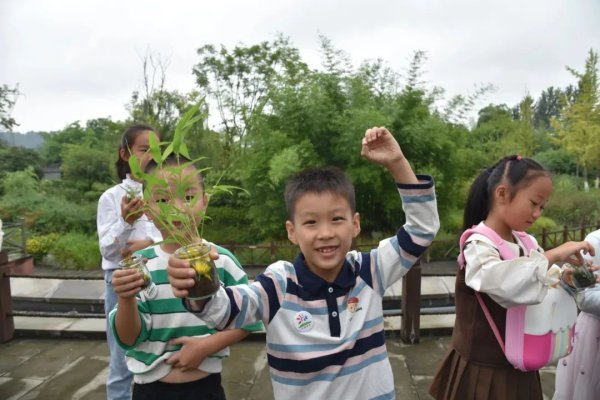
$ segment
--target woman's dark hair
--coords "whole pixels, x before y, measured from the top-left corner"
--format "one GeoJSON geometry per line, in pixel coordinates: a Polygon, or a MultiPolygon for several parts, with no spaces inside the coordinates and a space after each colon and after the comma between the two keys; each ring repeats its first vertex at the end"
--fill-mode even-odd
{"type": "Polygon", "coordinates": [[[550,176],[549,172],[541,165],[537,162],[529,158],[523,158],[517,155],[511,155],[501,159],[492,167],[482,170],[473,183],[470,188],[464,211],[463,226],[463,230],[466,230],[486,219],[492,206],[493,194],[497,186],[504,181],[507,183],[510,196],[514,196],[518,190],[525,186],[531,181],[540,176],[550,176]]]}
{"type": "Polygon", "coordinates": [[[154,132],[158,137],[158,132],[152,127],[148,125],[144,124],[134,124],[136,125],[129,126],[124,132],[121,139],[118,152],[118,158],[115,164],[116,166],[118,177],[121,179],[125,179],[127,174],[131,172],[128,162],[122,159],[120,153],[122,149],[129,151],[130,147],[134,143],[137,136],[143,132],[148,131],[154,132]]]}

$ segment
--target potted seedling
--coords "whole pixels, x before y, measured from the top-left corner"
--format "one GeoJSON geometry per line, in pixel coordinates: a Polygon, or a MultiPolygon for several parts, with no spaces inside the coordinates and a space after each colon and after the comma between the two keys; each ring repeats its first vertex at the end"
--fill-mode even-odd
{"type": "Polygon", "coordinates": [[[586,261],[583,265],[579,266],[572,266],[573,270],[572,277],[572,282],[573,286],[579,289],[583,289],[592,286],[596,284],[596,278],[590,264],[586,261]]]}
{"type": "Polygon", "coordinates": [[[596,284],[596,277],[593,271],[592,266],[589,262],[585,261],[583,265],[579,266],[568,263],[565,263],[563,267],[565,267],[571,270],[570,278],[568,283],[572,286],[578,289],[584,289],[588,287],[592,286],[596,284]]]}
{"type": "MultiPolygon", "coordinates": [[[[135,268],[142,277],[144,281],[142,288],[146,293],[146,296],[153,297],[157,290],[155,285],[151,279],[151,275],[145,263],[145,260],[140,256],[130,254],[121,261],[119,263],[119,267],[123,269],[128,269],[135,268]]],[[[142,187],[140,186],[120,185],[125,190],[127,202],[131,202],[135,198],[143,199],[142,187]]]]}
{"type": "Polygon", "coordinates": [[[130,202],[134,199],[137,198],[143,198],[143,195],[141,186],[136,187],[127,185],[125,186],[121,186],[126,192],[127,201],[130,202]]]}
{"type": "Polygon", "coordinates": [[[141,275],[144,282],[141,288],[145,292],[147,297],[151,298],[155,295],[157,290],[156,286],[152,280],[151,275],[142,256],[137,254],[134,254],[127,257],[119,262],[119,267],[123,269],[136,269],[139,274],[141,275]]]}
{"type": "Polygon", "coordinates": [[[209,218],[206,212],[211,197],[220,193],[231,193],[237,187],[216,184],[209,187],[202,184],[203,188],[190,196],[190,188],[202,181],[202,175],[209,168],[189,168],[205,157],[192,159],[184,142],[185,134],[204,117],[198,114],[200,102],[182,116],[176,127],[172,141],[160,143],[155,137],[150,136],[149,151],[156,168],[149,173],[142,171],[139,162],[133,154],[128,161],[133,175],[144,182],[144,199],[148,200],[152,196],[160,198],[161,202],[153,202],[151,207],[146,200],[143,210],[161,229],[167,231],[165,242],[176,243],[178,247],[175,256],[189,261],[191,266],[195,271],[195,285],[189,291],[189,298],[194,299],[208,298],[218,290],[220,282],[215,264],[209,256],[210,246],[203,238],[203,229],[205,221],[209,218]],[[164,162],[170,157],[176,157],[177,161],[176,165],[164,162]],[[186,198],[184,207],[175,200],[186,198]],[[202,207],[196,207],[200,202],[204,202],[202,207]]]}

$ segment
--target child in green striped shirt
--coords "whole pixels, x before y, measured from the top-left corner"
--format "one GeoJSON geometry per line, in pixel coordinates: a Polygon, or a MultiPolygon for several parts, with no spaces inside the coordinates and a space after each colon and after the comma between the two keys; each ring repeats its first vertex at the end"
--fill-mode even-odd
{"type": "MultiPolygon", "coordinates": [[[[166,241],[141,251],[157,289],[150,292],[141,290],[144,280],[135,269],[123,269],[114,271],[112,284],[119,297],[117,308],[109,315],[109,323],[120,346],[126,349],[127,366],[134,374],[133,400],[170,399],[226,399],[220,380],[221,359],[229,355],[228,346],[245,338],[249,332],[262,329],[261,323],[234,330],[218,332],[207,327],[203,321],[192,315],[183,307],[181,300],[173,295],[166,272],[169,256],[179,248],[178,244],[169,242],[170,232],[156,220],[155,224],[166,241]]],[[[190,207],[194,216],[201,218],[207,203],[202,180],[195,167],[189,166],[181,170],[181,176],[171,176],[158,169],[155,163],[151,162],[146,169],[169,181],[190,182],[181,198],[166,198],[159,192],[153,191],[148,202],[150,208],[163,201],[175,202],[176,207],[190,207]],[[199,201],[189,202],[190,198],[199,198],[199,201]]],[[[215,262],[220,279],[224,287],[248,282],[247,276],[234,256],[225,249],[215,246],[220,256],[215,262]]],[[[178,160],[174,157],[166,159],[163,165],[179,165],[178,160]]]]}

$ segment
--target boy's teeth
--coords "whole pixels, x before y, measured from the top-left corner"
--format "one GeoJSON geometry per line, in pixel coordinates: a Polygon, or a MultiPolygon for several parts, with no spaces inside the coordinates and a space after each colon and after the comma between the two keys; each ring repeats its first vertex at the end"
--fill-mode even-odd
{"type": "Polygon", "coordinates": [[[317,250],[324,253],[332,252],[336,249],[333,247],[328,247],[326,248],[321,248],[317,250]]]}

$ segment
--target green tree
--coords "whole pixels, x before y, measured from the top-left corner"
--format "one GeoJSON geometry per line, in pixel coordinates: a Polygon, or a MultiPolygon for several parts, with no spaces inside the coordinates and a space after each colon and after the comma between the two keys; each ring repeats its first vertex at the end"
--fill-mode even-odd
{"type": "Polygon", "coordinates": [[[18,125],[15,120],[11,116],[11,112],[14,105],[17,97],[19,93],[17,87],[12,88],[5,84],[0,85],[0,127],[9,131],[12,131],[12,128],[18,125]]]}
{"type": "Polygon", "coordinates": [[[576,166],[572,157],[562,148],[555,149],[550,149],[537,153],[533,158],[549,170],[556,174],[574,174],[576,171],[576,166]]]}
{"type": "Polygon", "coordinates": [[[117,150],[121,135],[126,123],[113,121],[107,118],[100,118],[87,121],[83,127],[79,121],[71,123],[61,130],[53,132],[42,132],[44,139],[44,143],[41,149],[41,153],[44,160],[47,165],[60,165],[62,162],[63,148],[69,144],[85,146],[89,148],[103,151],[106,158],[115,161],[118,153],[117,150]]]}
{"type": "Polygon", "coordinates": [[[578,164],[584,168],[584,177],[586,177],[588,168],[595,168],[600,167],[600,97],[598,75],[598,53],[590,49],[586,60],[584,72],[579,72],[572,68],[566,67],[578,80],[577,97],[570,103],[567,98],[559,118],[552,119],[552,125],[556,129],[560,142],[567,152],[573,156],[578,164]]]}
{"type": "Polygon", "coordinates": [[[0,176],[4,173],[24,170],[28,167],[32,167],[35,173],[38,177],[42,177],[42,159],[39,153],[35,150],[18,147],[7,147],[3,148],[0,148],[0,176]]]}
{"type": "Polygon", "coordinates": [[[72,181],[83,189],[90,190],[95,182],[111,183],[110,162],[107,158],[105,152],[84,145],[66,144],[62,150],[62,163],[61,168],[63,179],[72,181]]]}
{"type": "Polygon", "coordinates": [[[42,196],[39,189],[39,179],[32,168],[28,167],[23,170],[6,173],[1,183],[4,194],[0,200],[0,219],[5,220],[10,220],[16,216],[19,216],[28,210],[34,209],[38,204],[42,202],[42,196]]]}
{"type": "Polygon", "coordinates": [[[135,122],[148,124],[158,130],[165,141],[173,135],[178,120],[184,112],[197,102],[198,93],[192,92],[186,95],[174,90],[168,90],[166,84],[168,61],[159,55],[148,52],[143,59],[143,65],[142,80],[140,89],[133,92],[127,108],[131,118],[135,122]]]}
{"type": "Polygon", "coordinates": [[[504,147],[511,142],[506,139],[517,130],[517,123],[513,120],[513,116],[511,111],[505,104],[497,105],[490,104],[479,111],[479,117],[476,125],[471,131],[469,135],[470,139],[468,146],[472,151],[476,151],[485,154],[486,164],[491,164],[501,157],[505,156],[511,150],[504,147]]]}
{"type": "Polygon", "coordinates": [[[562,106],[565,93],[560,89],[551,86],[542,92],[540,96],[534,105],[533,124],[536,129],[543,129],[548,130],[552,128],[551,123],[551,119],[559,116],[562,106]]]}
{"type": "Polygon", "coordinates": [[[536,134],[533,124],[533,98],[528,95],[519,103],[517,119],[510,124],[511,129],[505,132],[501,142],[501,151],[505,154],[519,154],[523,156],[531,157],[537,149],[538,145],[536,134]]]}
{"type": "Polygon", "coordinates": [[[280,36],[271,42],[266,41],[252,46],[237,46],[230,50],[223,46],[218,49],[212,45],[205,45],[198,49],[200,60],[194,67],[193,72],[202,94],[206,96],[210,104],[214,104],[222,126],[224,149],[229,154],[243,151],[247,146],[246,136],[252,128],[255,117],[268,110],[270,88],[279,85],[280,82],[299,77],[307,71],[307,66],[300,58],[298,50],[292,47],[287,38],[280,36]]]}
{"type": "Polygon", "coordinates": [[[388,201],[397,195],[393,184],[386,173],[364,162],[360,156],[360,142],[366,129],[375,126],[387,126],[397,137],[417,170],[435,174],[441,204],[449,208],[461,200],[459,196],[452,196],[454,185],[471,169],[470,164],[475,159],[458,150],[465,140],[467,131],[463,126],[447,123],[432,107],[437,91],[427,89],[423,81],[421,67],[425,59],[421,51],[415,54],[406,79],[401,81],[396,73],[388,69],[379,61],[365,63],[356,71],[348,66],[345,54],[332,47],[330,42],[322,39],[323,69],[311,71],[298,80],[287,82],[271,90],[269,114],[260,114],[248,136],[250,148],[240,169],[243,186],[251,191],[248,209],[248,215],[264,236],[285,236],[280,222],[285,218],[282,195],[285,179],[292,173],[309,166],[336,165],[346,170],[356,187],[357,206],[363,216],[363,232],[392,231],[402,214],[401,204],[388,201]]]}

